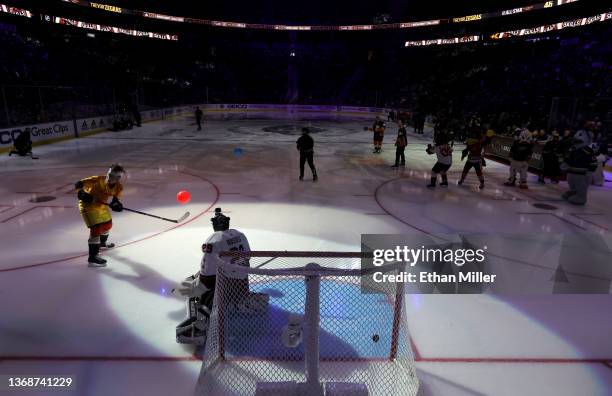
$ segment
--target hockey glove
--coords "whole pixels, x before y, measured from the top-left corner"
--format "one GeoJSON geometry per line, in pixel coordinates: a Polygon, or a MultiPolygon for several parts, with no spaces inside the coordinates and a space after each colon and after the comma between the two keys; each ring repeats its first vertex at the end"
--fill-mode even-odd
{"type": "Polygon", "coordinates": [[[82,190],[79,190],[77,194],[79,200],[80,200],[84,203],[89,204],[93,202],[94,201],[94,197],[90,194],[82,190]]]}
{"type": "Polygon", "coordinates": [[[112,210],[116,212],[120,212],[123,210],[123,206],[119,200],[118,200],[115,196],[109,205],[111,209],[112,210]]]}
{"type": "Polygon", "coordinates": [[[182,282],[180,286],[175,289],[175,293],[179,296],[187,299],[201,296],[209,289],[204,286],[200,281],[199,276],[193,280],[188,279],[182,282]]]}

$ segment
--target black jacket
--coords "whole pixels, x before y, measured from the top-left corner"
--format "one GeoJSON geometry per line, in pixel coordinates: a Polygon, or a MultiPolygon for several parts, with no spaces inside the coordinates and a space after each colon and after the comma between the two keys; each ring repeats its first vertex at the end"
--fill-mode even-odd
{"type": "Polygon", "coordinates": [[[311,136],[307,134],[303,134],[297,141],[297,149],[301,152],[309,152],[313,151],[314,143],[314,141],[311,136]]]}

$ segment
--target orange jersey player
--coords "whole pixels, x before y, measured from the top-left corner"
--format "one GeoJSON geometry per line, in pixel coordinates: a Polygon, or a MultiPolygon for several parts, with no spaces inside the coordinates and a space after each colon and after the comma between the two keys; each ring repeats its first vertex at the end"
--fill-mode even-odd
{"type": "Polygon", "coordinates": [[[112,228],[112,218],[109,209],[119,212],[123,210],[123,206],[119,200],[123,187],[120,181],[122,176],[125,172],[122,166],[118,164],[112,164],[106,175],[89,177],[78,181],[75,185],[75,188],[78,192],[78,204],[79,210],[86,225],[90,231],[88,242],[89,248],[89,253],[88,262],[90,267],[102,267],[106,266],[106,261],[99,256],[100,247],[109,248],[114,247],[114,244],[107,244],[110,229],[112,228]],[[112,197],[110,204],[106,202],[112,197]]]}

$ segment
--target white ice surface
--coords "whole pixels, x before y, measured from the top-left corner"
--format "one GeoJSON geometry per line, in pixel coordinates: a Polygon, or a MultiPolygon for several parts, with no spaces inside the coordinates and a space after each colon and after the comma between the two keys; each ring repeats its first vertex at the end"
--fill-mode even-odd
{"type": "MultiPolygon", "coordinates": [[[[609,238],[612,225],[611,186],[591,188],[588,206],[575,208],[559,200],[566,184],[539,186],[530,174],[530,191],[502,187],[508,167],[489,161],[486,170],[487,188],[478,192],[475,174],[469,175],[467,189],[454,186],[460,170],[460,148],[456,148],[449,189],[426,190],[433,158],[425,154],[426,138],[410,135],[406,169],[392,170],[394,127],[388,130],[382,155],[371,154],[371,132],[363,131],[364,121],[310,120],[307,114],[273,120],[209,120],[199,133],[189,118],[150,123],[130,132],[106,133],[36,148],[39,160],[2,156],[0,169],[0,374],[76,374],[79,395],[189,395],[193,390],[200,367],[192,349],[174,342],[174,328],[184,315],[184,303],[168,292],[182,279],[198,270],[201,244],[211,231],[210,211],[218,205],[230,214],[232,226],[246,233],[254,250],[360,250],[360,234],[484,232],[558,233],[597,232],[609,238]],[[179,226],[131,213],[114,214],[111,238],[119,247],[104,254],[110,264],[104,270],[86,267],[87,232],[77,211],[71,185],[80,178],[103,173],[111,162],[121,162],[126,168],[124,206],[176,219],[188,209],[192,216],[179,226]],[[305,182],[298,181],[296,138],[302,124],[326,129],[313,135],[316,140],[316,164],[321,181],[312,184],[308,168],[305,182]],[[296,125],[293,134],[262,131],[263,126],[296,125]],[[186,206],[175,203],[178,190],[189,190],[193,199],[186,206]],[[533,202],[553,204],[558,210],[547,211],[534,208],[533,202]],[[30,198],[52,196],[51,202],[31,203],[30,198]],[[240,156],[233,154],[236,147],[243,149],[240,156]]],[[[428,395],[612,395],[612,369],[603,364],[612,358],[612,299],[609,295],[519,296],[514,297],[414,295],[408,297],[409,327],[420,357],[417,364],[428,395]]]]}

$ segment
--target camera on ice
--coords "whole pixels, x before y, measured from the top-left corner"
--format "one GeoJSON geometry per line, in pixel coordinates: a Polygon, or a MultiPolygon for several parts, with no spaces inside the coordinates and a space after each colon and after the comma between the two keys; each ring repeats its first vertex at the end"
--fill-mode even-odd
{"type": "Polygon", "coordinates": [[[374,273],[373,278],[375,282],[408,283],[464,283],[494,283],[497,275],[493,274],[485,274],[479,271],[463,272],[456,274],[440,274],[433,272],[423,272],[418,272],[418,277],[416,273],[403,272],[396,274],[384,274],[381,272],[374,273]]]}

